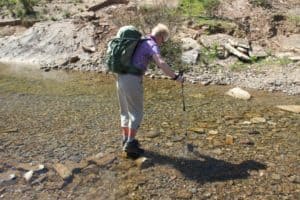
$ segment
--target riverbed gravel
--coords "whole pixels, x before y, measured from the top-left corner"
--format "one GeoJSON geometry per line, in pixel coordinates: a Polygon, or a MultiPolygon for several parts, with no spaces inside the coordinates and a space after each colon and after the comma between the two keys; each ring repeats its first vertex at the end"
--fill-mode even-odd
{"type": "Polygon", "coordinates": [[[300,191],[299,129],[300,119],[299,114],[280,110],[274,106],[279,105],[299,104],[299,96],[288,96],[282,93],[273,93],[251,90],[252,98],[247,101],[234,99],[223,94],[232,86],[203,86],[186,83],[184,89],[186,112],[182,108],[181,86],[170,80],[161,80],[145,78],[145,117],[137,137],[146,151],[145,156],[150,160],[146,165],[138,166],[133,160],[127,159],[122,155],[117,101],[113,76],[93,73],[70,73],[56,72],[55,76],[36,75],[32,78],[1,74],[0,89],[0,164],[0,199],[299,199],[300,191]],[[22,177],[29,169],[41,164],[45,166],[45,170],[35,171],[29,182],[22,177]],[[71,168],[70,177],[64,173],[71,168]],[[230,143],[227,138],[233,138],[230,143]],[[12,173],[16,177],[9,177],[12,173]],[[188,143],[191,148],[187,150],[188,143]]]}

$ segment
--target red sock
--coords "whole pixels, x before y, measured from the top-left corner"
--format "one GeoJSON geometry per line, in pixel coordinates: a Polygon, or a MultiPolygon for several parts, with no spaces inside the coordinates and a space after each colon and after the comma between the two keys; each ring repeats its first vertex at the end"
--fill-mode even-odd
{"type": "Polygon", "coordinates": [[[122,127],[122,130],[123,140],[127,140],[128,138],[128,127],[122,127]]]}
{"type": "Polygon", "coordinates": [[[129,127],[128,131],[129,129],[128,134],[128,141],[130,142],[135,138],[137,130],[131,129],[129,127]]]}

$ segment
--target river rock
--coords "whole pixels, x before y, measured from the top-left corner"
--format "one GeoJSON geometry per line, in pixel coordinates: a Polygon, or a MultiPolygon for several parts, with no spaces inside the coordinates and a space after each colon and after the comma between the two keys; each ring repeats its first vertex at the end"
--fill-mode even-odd
{"type": "Polygon", "coordinates": [[[110,153],[108,154],[99,156],[95,155],[97,156],[92,156],[87,159],[88,162],[94,164],[98,165],[99,166],[106,166],[114,162],[116,159],[117,158],[115,154],[114,153],[110,153]]]}
{"type": "Polygon", "coordinates": [[[73,56],[71,56],[69,60],[70,63],[75,63],[80,60],[79,56],[77,55],[73,56]]]}
{"type": "Polygon", "coordinates": [[[199,52],[195,49],[191,49],[193,50],[186,51],[182,53],[182,57],[181,58],[182,62],[186,63],[187,64],[196,64],[199,56],[199,52]]]}
{"type": "Polygon", "coordinates": [[[151,161],[152,160],[146,157],[141,157],[135,160],[135,162],[136,166],[140,169],[145,169],[153,165],[153,162],[151,161]]]}
{"type": "Polygon", "coordinates": [[[114,4],[126,4],[129,2],[126,0],[113,0],[115,1],[109,0],[101,0],[99,1],[93,5],[88,8],[87,10],[90,11],[96,11],[102,8],[104,8],[114,4]]]}
{"type": "Polygon", "coordinates": [[[93,46],[90,46],[82,45],[82,49],[86,52],[90,53],[94,53],[96,50],[97,49],[93,46]]]}
{"type": "Polygon", "coordinates": [[[279,36],[274,38],[275,41],[278,45],[280,47],[278,52],[274,52],[277,57],[282,57],[295,58],[300,57],[300,34],[291,34],[293,35],[285,36],[279,36]]]}
{"type": "Polygon", "coordinates": [[[271,177],[273,180],[280,180],[281,178],[282,177],[278,174],[272,174],[271,177]]]}
{"type": "Polygon", "coordinates": [[[296,113],[300,113],[300,105],[280,105],[276,106],[276,107],[283,110],[292,112],[296,113]]]}
{"type": "Polygon", "coordinates": [[[231,96],[235,98],[246,100],[249,100],[251,97],[251,95],[246,91],[238,87],[234,87],[236,88],[231,89],[224,94],[231,96]]]}
{"type": "Polygon", "coordinates": [[[254,145],[254,142],[249,139],[242,139],[240,142],[240,144],[247,145],[254,145]]]}
{"type": "Polygon", "coordinates": [[[65,166],[73,173],[75,173],[81,171],[81,170],[89,165],[88,161],[84,160],[83,160],[80,162],[79,163],[68,160],[67,162],[66,160],[65,166]]]}
{"type": "Polygon", "coordinates": [[[47,179],[47,174],[44,174],[42,175],[36,179],[31,182],[31,186],[32,185],[40,184],[47,179]]]}
{"type": "Polygon", "coordinates": [[[263,58],[268,56],[267,52],[265,51],[263,47],[257,44],[252,44],[251,47],[251,51],[249,53],[250,57],[263,58]]]}
{"type": "Polygon", "coordinates": [[[212,47],[216,45],[218,46],[222,46],[226,43],[227,43],[229,39],[235,40],[233,39],[235,38],[231,36],[226,34],[221,34],[207,35],[203,35],[205,34],[201,35],[200,39],[201,43],[202,44],[206,47],[208,48],[212,47]]]}
{"type": "Polygon", "coordinates": [[[191,128],[187,130],[200,134],[205,134],[205,130],[202,128],[191,128]]]}
{"type": "Polygon", "coordinates": [[[226,135],[225,144],[228,145],[232,145],[233,143],[233,136],[232,136],[228,134],[226,135]]]}
{"type": "Polygon", "coordinates": [[[218,133],[218,131],[216,130],[211,130],[207,133],[210,135],[217,135],[218,133]]]}
{"type": "Polygon", "coordinates": [[[31,163],[19,163],[16,167],[16,169],[28,171],[40,171],[45,169],[45,165],[41,164],[35,165],[31,163]]]}
{"type": "Polygon", "coordinates": [[[191,38],[183,38],[181,39],[182,43],[182,48],[184,51],[193,50],[199,51],[201,48],[200,44],[195,40],[191,38]]]}
{"type": "Polygon", "coordinates": [[[53,166],[55,170],[63,180],[66,180],[72,177],[72,174],[71,170],[68,170],[70,169],[66,166],[60,163],[57,163],[53,166]]]}
{"type": "Polygon", "coordinates": [[[176,199],[191,199],[192,197],[192,193],[189,191],[185,189],[182,189],[176,192],[176,199]]]}
{"type": "Polygon", "coordinates": [[[292,175],[294,176],[289,177],[288,179],[290,182],[300,184],[300,176],[292,175]]]}
{"type": "Polygon", "coordinates": [[[145,136],[148,138],[154,138],[159,136],[160,134],[160,132],[156,130],[152,130],[147,132],[146,131],[145,136]]]}
{"type": "Polygon", "coordinates": [[[23,176],[28,183],[32,178],[34,172],[35,171],[31,170],[27,172],[23,175],[23,176]]]}
{"type": "Polygon", "coordinates": [[[260,134],[260,132],[256,130],[252,130],[247,133],[250,135],[256,135],[260,134]]]}
{"type": "Polygon", "coordinates": [[[15,173],[10,171],[9,172],[3,173],[0,174],[0,186],[9,185],[14,183],[14,181],[16,178],[17,177],[15,173]]]}
{"type": "Polygon", "coordinates": [[[266,121],[266,119],[261,117],[255,117],[250,120],[251,122],[256,124],[257,123],[265,123],[266,121]]]}

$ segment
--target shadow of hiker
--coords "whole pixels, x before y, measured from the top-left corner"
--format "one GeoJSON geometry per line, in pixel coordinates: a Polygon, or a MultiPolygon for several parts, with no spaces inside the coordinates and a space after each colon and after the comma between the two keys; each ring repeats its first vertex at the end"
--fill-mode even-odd
{"type": "Polygon", "coordinates": [[[181,172],[183,176],[190,180],[196,181],[202,184],[209,182],[223,181],[239,179],[247,179],[250,175],[248,171],[251,170],[255,170],[266,169],[266,165],[256,161],[252,160],[246,160],[239,164],[235,164],[222,160],[216,159],[206,155],[201,154],[198,152],[194,151],[194,158],[190,159],[181,157],[171,157],[159,154],[151,151],[147,151],[146,156],[152,157],[153,164],[157,164],[166,165],[172,166],[181,172]]]}

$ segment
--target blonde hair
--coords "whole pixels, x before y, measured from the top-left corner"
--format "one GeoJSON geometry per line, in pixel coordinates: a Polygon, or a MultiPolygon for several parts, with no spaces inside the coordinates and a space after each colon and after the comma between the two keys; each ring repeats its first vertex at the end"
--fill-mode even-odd
{"type": "Polygon", "coordinates": [[[164,40],[165,43],[169,38],[170,31],[169,30],[167,26],[163,24],[160,23],[156,25],[152,30],[151,35],[156,36],[154,37],[159,36],[163,36],[164,40]]]}

